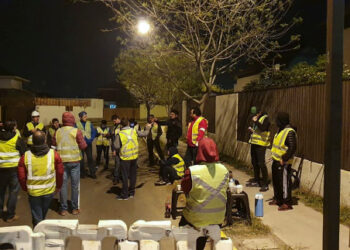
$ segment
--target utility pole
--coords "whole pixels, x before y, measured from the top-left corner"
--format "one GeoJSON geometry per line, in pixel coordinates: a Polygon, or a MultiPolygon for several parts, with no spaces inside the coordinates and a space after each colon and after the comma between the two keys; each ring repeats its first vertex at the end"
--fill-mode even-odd
{"type": "Polygon", "coordinates": [[[340,182],[341,160],[342,124],[342,94],[343,50],[344,14],[345,0],[327,0],[327,62],[326,95],[326,127],[324,160],[325,164],[324,177],[324,191],[323,214],[323,250],[339,250],[339,225],[340,203],[340,182]]]}

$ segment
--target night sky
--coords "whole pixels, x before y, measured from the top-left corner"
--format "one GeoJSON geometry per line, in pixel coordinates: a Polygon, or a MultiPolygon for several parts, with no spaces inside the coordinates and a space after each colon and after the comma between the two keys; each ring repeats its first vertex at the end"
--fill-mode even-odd
{"type": "MultiPolygon", "coordinates": [[[[117,78],[112,66],[114,59],[118,54],[119,46],[116,41],[117,31],[109,32],[101,32],[102,29],[114,26],[108,19],[111,15],[110,11],[99,3],[85,4],[73,4],[69,1],[59,0],[0,0],[0,69],[6,69],[7,71],[30,80],[29,86],[31,90],[54,97],[95,97],[97,93],[97,88],[109,84],[117,78]]],[[[326,0],[295,0],[295,5],[291,13],[304,17],[304,23],[294,31],[302,35],[301,49],[296,53],[289,53],[285,58],[288,64],[293,64],[299,61],[306,60],[312,61],[319,54],[324,53],[326,44],[325,40],[326,30],[326,0]]]]}

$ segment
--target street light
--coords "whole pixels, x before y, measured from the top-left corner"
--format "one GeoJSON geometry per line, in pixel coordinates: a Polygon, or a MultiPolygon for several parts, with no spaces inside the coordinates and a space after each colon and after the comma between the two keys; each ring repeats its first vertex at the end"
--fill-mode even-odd
{"type": "Polygon", "coordinates": [[[137,25],[137,29],[139,34],[144,35],[148,33],[150,31],[151,27],[149,23],[145,20],[140,20],[137,25]]]}

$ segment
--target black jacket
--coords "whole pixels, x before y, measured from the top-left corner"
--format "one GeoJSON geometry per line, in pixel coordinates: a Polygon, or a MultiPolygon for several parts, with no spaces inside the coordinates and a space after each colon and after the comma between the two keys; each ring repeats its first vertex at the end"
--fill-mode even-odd
{"type": "MultiPolygon", "coordinates": [[[[159,140],[159,138],[162,134],[163,132],[161,128],[161,124],[157,121],[158,122],[154,122],[158,124],[157,134],[157,138],[156,136],[155,140],[159,140]]],[[[149,133],[147,137],[147,140],[152,140],[152,132],[153,124],[152,126],[149,133]]],[[[146,130],[146,128],[143,129],[146,130]]]]}
{"type": "Polygon", "coordinates": [[[259,121],[259,119],[263,116],[268,114],[266,112],[262,112],[262,113],[258,118],[256,122],[254,122],[254,125],[258,127],[259,130],[263,132],[265,131],[269,131],[270,124],[269,117],[265,118],[262,124],[259,121]]]}
{"type": "MultiPolygon", "coordinates": [[[[286,162],[292,157],[293,157],[296,151],[297,147],[297,136],[295,132],[292,131],[288,133],[285,143],[285,147],[286,145],[288,148],[287,152],[282,156],[283,161],[286,162]]],[[[284,129],[285,128],[292,128],[290,127],[292,126],[288,125],[282,129],[280,129],[280,131],[284,129]]]]}
{"type": "Polygon", "coordinates": [[[163,122],[159,122],[158,121],[159,125],[167,126],[168,128],[166,135],[166,138],[171,141],[178,141],[182,134],[182,126],[181,121],[177,118],[173,119],[169,119],[168,121],[163,122]]]}
{"type": "MultiPolygon", "coordinates": [[[[33,134],[32,131],[29,131],[26,125],[25,125],[23,129],[23,133],[24,137],[28,137],[33,134]]],[[[46,132],[46,128],[45,127],[41,130],[44,132],[46,132]]],[[[32,122],[35,128],[36,125],[38,125],[38,123],[34,123],[32,122]]]]}

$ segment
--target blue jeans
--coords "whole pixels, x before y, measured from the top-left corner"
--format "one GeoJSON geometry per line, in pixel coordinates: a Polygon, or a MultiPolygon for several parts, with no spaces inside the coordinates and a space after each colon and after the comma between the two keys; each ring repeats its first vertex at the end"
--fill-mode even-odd
{"type": "Polygon", "coordinates": [[[64,165],[64,169],[63,182],[62,187],[60,193],[60,207],[61,211],[68,210],[67,200],[68,192],[68,179],[71,178],[71,196],[72,210],[79,209],[79,207],[80,179],[80,163],[78,162],[69,162],[67,163],[63,163],[64,165]]]}
{"type": "Polygon", "coordinates": [[[3,213],[3,209],[5,201],[5,194],[8,187],[9,191],[9,194],[7,202],[7,218],[5,219],[10,219],[14,217],[17,203],[17,197],[19,190],[20,187],[17,174],[17,168],[15,169],[10,168],[8,169],[0,169],[0,215],[1,217],[3,213]]]}
{"type": "Polygon", "coordinates": [[[32,219],[33,227],[34,227],[41,221],[45,219],[47,213],[54,195],[54,193],[49,194],[40,196],[31,196],[29,195],[28,197],[31,209],[32,219]]]}

